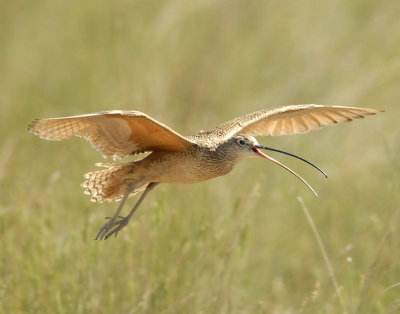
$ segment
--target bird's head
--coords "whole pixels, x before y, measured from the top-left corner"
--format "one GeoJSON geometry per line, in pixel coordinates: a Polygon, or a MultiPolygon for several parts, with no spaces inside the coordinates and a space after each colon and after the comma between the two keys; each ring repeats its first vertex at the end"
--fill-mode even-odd
{"type": "Polygon", "coordinates": [[[237,153],[238,159],[242,159],[248,157],[254,157],[258,156],[266,159],[275,163],[284,168],[300,179],[303,183],[307,185],[316,196],[318,195],[311,186],[300,176],[292,170],[286,166],[275,159],[265,154],[260,150],[266,150],[273,151],[288,155],[304,161],[318,170],[327,178],[326,173],[317,166],[303,158],[293,154],[280,150],[260,145],[257,141],[253,136],[249,136],[239,135],[231,138],[230,143],[231,149],[237,153]]]}

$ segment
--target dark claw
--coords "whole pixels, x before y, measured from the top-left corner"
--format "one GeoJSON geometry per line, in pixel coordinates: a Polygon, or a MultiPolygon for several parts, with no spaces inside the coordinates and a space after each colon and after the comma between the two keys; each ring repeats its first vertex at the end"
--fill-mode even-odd
{"type": "Polygon", "coordinates": [[[122,219],[115,223],[116,227],[114,229],[107,233],[104,239],[107,239],[114,234],[116,238],[120,230],[125,227],[128,223],[129,222],[129,218],[120,216],[121,218],[122,219]]]}
{"type": "Polygon", "coordinates": [[[115,233],[115,238],[121,228],[122,230],[121,223],[125,218],[126,217],[120,216],[117,217],[121,219],[118,221],[114,221],[114,223],[110,225],[111,219],[112,221],[113,217],[105,217],[105,219],[110,220],[104,224],[104,225],[100,227],[99,231],[95,239],[95,240],[99,239],[101,240],[109,238],[111,235],[115,233]],[[112,230],[113,226],[114,228],[116,225],[116,228],[112,230]]]}

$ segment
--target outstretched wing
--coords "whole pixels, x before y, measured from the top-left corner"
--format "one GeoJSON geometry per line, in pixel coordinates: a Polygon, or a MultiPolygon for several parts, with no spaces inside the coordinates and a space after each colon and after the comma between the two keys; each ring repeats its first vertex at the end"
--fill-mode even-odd
{"type": "Polygon", "coordinates": [[[192,144],[189,140],[144,113],[136,111],[122,111],[116,110],[83,115],[60,118],[42,119],[38,119],[32,122],[28,127],[28,131],[39,136],[44,139],[51,140],[61,140],[69,138],[74,135],[82,137],[86,139],[106,157],[111,157],[118,159],[128,155],[132,155],[147,151],[183,151],[192,144]]]}
{"type": "Polygon", "coordinates": [[[277,108],[261,110],[253,113],[248,114],[230,121],[226,122],[209,132],[211,133],[222,141],[235,135],[243,135],[260,136],[273,135],[271,136],[301,133],[306,133],[314,129],[318,129],[325,125],[334,124],[345,121],[350,121],[357,118],[362,118],[367,115],[379,113],[379,110],[351,107],[328,106],[316,105],[294,105],[277,108]]]}

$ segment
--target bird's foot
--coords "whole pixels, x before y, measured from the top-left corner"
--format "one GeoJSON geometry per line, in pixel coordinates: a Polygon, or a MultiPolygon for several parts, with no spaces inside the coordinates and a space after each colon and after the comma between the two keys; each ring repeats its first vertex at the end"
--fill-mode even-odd
{"type": "Polygon", "coordinates": [[[100,229],[99,232],[96,237],[96,241],[99,237],[100,240],[107,239],[114,234],[116,238],[117,236],[119,231],[127,225],[130,219],[129,215],[126,217],[120,216],[117,217],[121,219],[118,222],[117,220],[110,217],[106,217],[109,221],[104,224],[100,229]]]}
{"type": "MultiPolygon", "coordinates": [[[[99,231],[95,239],[95,240],[100,239],[100,240],[107,239],[107,234],[112,230],[114,226],[118,224],[119,222],[116,221],[116,218],[112,217],[105,217],[106,220],[108,220],[99,230],[99,231]]],[[[125,218],[121,216],[117,216],[122,219],[125,218]]]]}

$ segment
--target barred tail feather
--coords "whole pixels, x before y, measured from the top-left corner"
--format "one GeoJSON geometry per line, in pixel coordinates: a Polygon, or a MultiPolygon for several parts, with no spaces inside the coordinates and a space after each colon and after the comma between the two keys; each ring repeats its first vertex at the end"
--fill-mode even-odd
{"type": "MultiPolygon", "coordinates": [[[[123,163],[119,164],[107,163],[97,163],[96,166],[105,168],[105,169],[87,173],[83,176],[87,180],[80,185],[85,189],[84,193],[90,195],[91,195],[91,201],[96,202],[101,202],[105,199],[110,201],[114,199],[119,200],[122,198],[129,184],[135,181],[134,178],[135,163],[123,163]]],[[[131,193],[131,196],[145,187],[146,186],[140,186],[131,193]]]]}

